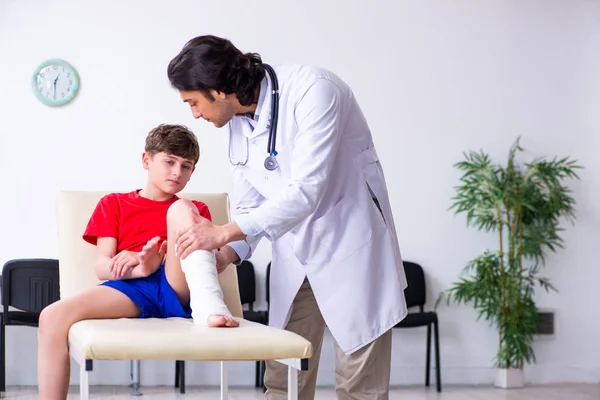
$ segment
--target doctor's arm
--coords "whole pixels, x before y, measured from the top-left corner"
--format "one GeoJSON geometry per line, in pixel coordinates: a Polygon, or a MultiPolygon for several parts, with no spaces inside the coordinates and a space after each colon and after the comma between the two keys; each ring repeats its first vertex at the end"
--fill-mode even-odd
{"type": "Polygon", "coordinates": [[[332,80],[320,79],[310,86],[293,111],[299,130],[295,138],[292,154],[291,175],[286,187],[276,196],[265,201],[257,208],[248,213],[238,215],[233,222],[223,226],[227,238],[242,239],[247,235],[252,238],[265,236],[272,241],[286,233],[303,220],[314,212],[325,191],[328,178],[334,162],[339,145],[343,122],[342,113],[343,95],[339,87],[332,80]]]}
{"type": "MultiPolygon", "coordinates": [[[[262,204],[266,200],[243,176],[238,168],[234,168],[233,173],[234,190],[232,197],[233,212],[232,219],[234,220],[240,216],[247,214],[262,204]]],[[[227,261],[237,263],[250,258],[260,240],[259,236],[249,237],[243,237],[240,230],[237,239],[228,243],[226,247],[229,247],[236,253],[231,255],[227,261]]],[[[227,252],[229,249],[225,249],[227,252]]]]}

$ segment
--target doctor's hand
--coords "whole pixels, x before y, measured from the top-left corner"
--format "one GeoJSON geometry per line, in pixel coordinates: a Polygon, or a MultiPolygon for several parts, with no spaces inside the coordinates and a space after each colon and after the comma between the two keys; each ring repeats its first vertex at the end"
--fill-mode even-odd
{"type": "Polygon", "coordinates": [[[232,247],[227,245],[217,250],[215,254],[216,258],[216,263],[217,271],[220,275],[229,265],[239,260],[239,256],[232,247]]]}
{"type": "Polygon", "coordinates": [[[193,225],[187,228],[183,229],[177,231],[175,244],[176,252],[176,256],[183,260],[194,251],[199,250],[214,250],[224,246],[227,242],[227,236],[225,228],[214,224],[211,221],[199,215],[193,209],[189,209],[193,219],[193,225]]]}

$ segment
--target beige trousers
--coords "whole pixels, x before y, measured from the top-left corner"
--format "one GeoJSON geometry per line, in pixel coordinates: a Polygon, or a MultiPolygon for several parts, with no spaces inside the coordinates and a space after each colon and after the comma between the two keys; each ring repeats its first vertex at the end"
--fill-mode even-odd
{"type": "MultiPolygon", "coordinates": [[[[335,355],[335,383],[336,399],[341,400],[389,400],[389,391],[391,356],[392,332],[391,330],[370,344],[349,355],[344,354],[334,339],[335,355]]],[[[322,343],[326,325],[319,310],[309,282],[306,278],[294,300],[292,313],[286,329],[298,334],[311,342],[313,349],[313,355],[309,360],[309,371],[298,371],[298,400],[313,400],[315,396],[315,390],[322,343]]],[[[265,399],[272,400],[287,399],[287,366],[275,361],[266,361],[265,385],[267,389],[265,399]]]]}

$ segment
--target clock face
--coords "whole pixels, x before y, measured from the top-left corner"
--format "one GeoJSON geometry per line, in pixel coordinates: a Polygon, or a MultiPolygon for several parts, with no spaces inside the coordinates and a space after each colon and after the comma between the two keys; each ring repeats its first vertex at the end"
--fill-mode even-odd
{"type": "Polygon", "coordinates": [[[69,64],[62,60],[54,59],[56,60],[49,60],[41,64],[35,71],[33,75],[32,82],[33,90],[39,100],[46,105],[55,106],[59,106],[69,103],[75,96],[79,87],[79,78],[76,70],[69,64]]]}

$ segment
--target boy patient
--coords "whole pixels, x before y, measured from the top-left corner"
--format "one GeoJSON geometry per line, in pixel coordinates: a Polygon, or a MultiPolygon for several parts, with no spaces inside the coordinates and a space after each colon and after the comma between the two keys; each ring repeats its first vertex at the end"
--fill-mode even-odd
{"type": "Polygon", "coordinates": [[[66,399],[69,384],[70,362],[67,345],[67,337],[70,327],[79,320],[92,319],[193,317],[194,323],[211,327],[235,327],[239,325],[226,307],[218,280],[215,252],[201,250],[195,251],[183,260],[177,257],[174,246],[177,231],[192,226],[194,213],[211,220],[207,206],[200,202],[179,198],[176,194],[183,190],[191,177],[199,158],[199,146],[195,135],[185,127],[177,125],[160,125],[149,132],[141,162],[148,175],[145,187],[128,193],[111,193],[100,200],[91,216],[83,235],[84,240],[96,246],[95,270],[98,278],[105,282],[76,296],[58,301],[45,308],[40,315],[38,337],[38,383],[40,400],[66,399]]]}

